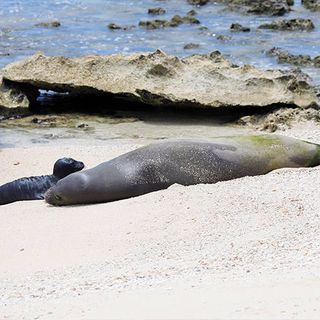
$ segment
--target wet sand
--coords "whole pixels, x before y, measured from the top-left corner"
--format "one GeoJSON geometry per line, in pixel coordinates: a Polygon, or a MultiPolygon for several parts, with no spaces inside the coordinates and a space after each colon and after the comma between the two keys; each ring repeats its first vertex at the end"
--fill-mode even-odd
{"type": "Polygon", "coordinates": [[[60,113],[36,114],[18,119],[8,119],[0,121],[0,147],[4,144],[12,147],[59,146],[64,145],[102,146],[108,144],[144,144],[170,138],[198,138],[205,137],[209,138],[228,135],[240,135],[251,134],[254,130],[248,126],[237,126],[231,122],[241,116],[219,115],[210,112],[200,111],[185,112],[162,109],[161,111],[129,111],[116,111],[111,115],[100,113],[91,114],[79,113],[60,113]]]}
{"type": "MultiPolygon", "coordinates": [[[[184,187],[175,185],[165,190],[126,200],[95,205],[63,207],[52,207],[41,201],[28,201],[1,206],[0,230],[2,237],[0,248],[2,260],[0,267],[0,314],[2,318],[23,319],[153,318],[214,318],[257,319],[275,318],[280,319],[319,319],[319,290],[320,240],[319,211],[320,168],[280,169],[264,176],[250,177],[215,184],[184,187]]],[[[83,161],[90,167],[141,145],[130,143],[111,143],[106,146],[85,146],[77,145],[4,149],[0,151],[1,183],[23,176],[50,173],[53,162],[61,156],[70,156],[83,161]]],[[[320,128],[310,122],[283,133],[320,143],[320,128]]]]}

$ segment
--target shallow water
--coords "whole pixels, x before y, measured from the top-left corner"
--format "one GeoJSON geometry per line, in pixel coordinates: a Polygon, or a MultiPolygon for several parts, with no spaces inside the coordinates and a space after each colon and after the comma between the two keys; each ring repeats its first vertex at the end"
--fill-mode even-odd
{"type": "MultiPolygon", "coordinates": [[[[153,51],[159,48],[167,52],[181,57],[196,53],[207,53],[218,49],[236,64],[252,64],[264,69],[277,68],[292,68],[287,65],[278,65],[275,58],[266,56],[265,51],[277,46],[296,54],[308,54],[313,57],[320,54],[320,14],[305,10],[299,1],[295,1],[294,11],[281,18],[292,18],[296,17],[311,18],[316,26],[315,32],[278,32],[256,29],[260,24],[274,20],[274,17],[248,15],[227,11],[223,5],[212,3],[199,8],[187,4],[186,0],[167,1],[153,0],[136,1],[122,0],[53,0],[49,1],[31,0],[0,0],[0,67],[40,51],[48,55],[61,55],[73,57],[88,54],[105,54],[153,51]],[[168,19],[176,14],[184,15],[192,8],[198,12],[197,18],[201,21],[201,25],[182,25],[178,27],[153,30],[148,30],[138,27],[139,20],[168,19]],[[250,27],[252,31],[248,33],[234,33],[229,30],[230,26],[234,21],[250,27]],[[159,16],[150,16],[147,12],[148,7],[165,7],[167,14],[159,16]],[[57,28],[35,27],[36,23],[58,20],[62,25],[57,28]],[[109,30],[107,26],[112,22],[125,26],[135,25],[133,29],[125,30],[109,30]],[[199,49],[183,50],[184,45],[190,42],[200,44],[199,49]],[[231,40],[223,41],[217,39],[219,35],[229,36],[231,40]],[[199,30],[203,26],[209,30],[199,30]]],[[[137,133],[135,138],[154,139],[164,136],[180,135],[177,125],[168,126],[166,130],[153,131],[144,121],[130,124],[118,134],[117,124],[110,124],[104,137],[112,138],[112,133],[120,139],[131,139],[132,131],[137,133]]],[[[26,143],[53,143],[53,139],[35,139],[39,133],[35,128],[24,129],[23,133],[15,129],[0,125],[1,144],[17,144],[18,137],[26,143]]],[[[320,85],[320,69],[310,68],[303,68],[312,77],[314,84],[320,85]]],[[[76,137],[85,141],[89,137],[99,137],[97,127],[93,135],[76,133],[76,137]]],[[[184,133],[191,136],[197,136],[199,128],[196,123],[184,133]]],[[[210,125],[202,127],[209,129],[209,134],[219,135],[218,124],[211,133],[210,125]]],[[[60,137],[69,137],[69,133],[61,127],[60,137]]],[[[50,134],[57,129],[47,128],[50,134]]],[[[221,134],[225,134],[224,129],[220,129],[221,134]]],[[[205,128],[201,133],[206,135],[205,128]]]]}

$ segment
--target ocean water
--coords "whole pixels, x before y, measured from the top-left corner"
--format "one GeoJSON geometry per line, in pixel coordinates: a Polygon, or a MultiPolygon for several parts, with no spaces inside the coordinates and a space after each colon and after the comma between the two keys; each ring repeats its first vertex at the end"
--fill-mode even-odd
{"type": "MultiPolygon", "coordinates": [[[[264,69],[280,68],[285,69],[293,67],[285,64],[279,65],[275,58],[266,56],[266,51],[275,46],[285,49],[294,54],[308,54],[314,57],[320,55],[320,13],[313,13],[303,8],[300,1],[296,0],[292,12],[281,18],[311,18],[317,28],[311,32],[279,32],[256,29],[259,25],[279,18],[264,16],[244,15],[226,10],[222,4],[211,3],[201,7],[195,7],[188,4],[186,0],[54,0],[47,1],[33,0],[0,0],[0,68],[11,62],[27,57],[40,50],[47,55],[59,55],[74,57],[89,54],[109,54],[153,51],[159,48],[170,54],[182,57],[197,53],[205,53],[218,50],[236,64],[251,64],[264,69]],[[138,26],[139,21],[154,19],[168,19],[177,14],[182,16],[192,9],[196,10],[200,25],[192,25],[184,24],[174,28],[147,30],[138,26]],[[251,32],[243,33],[230,32],[230,25],[236,22],[251,28],[251,32]],[[36,27],[36,23],[58,20],[62,25],[57,28],[36,27]],[[159,16],[150,16],[147,11],[153,7],[163,7],[167,13],[159,16]],[[111,30],[107,27],[110,22],[125,26],[133,26],[127,30],[111,30]],[[191,50],[185,50],[184,44],[195,43],[201,46],[191,50]],[[218,35],[229,36],[230,40],[222,41],[218,39],[218,35]]],[[[0,121],[1,144],[17,145],[17,139],[26,139],[31,142],[39,143],[38,132],[29,128],[22,132],[17,123],[17,130],[1,127],[0,121]],[[31,134],[33,138],[25,138],[31,134]]],[[[144,122],[140,120],[141,126],[127,125],[134,131],[117,135],[117,123],[110,127],[103,135],[122,138],[130,137],[140,130],[147,136],[150,132],[141,130],[144,122]]],[[[320,85],[320,69],[310,67],[301,69],[311,76],[314,85],[320,85]]],[[[160,130],[158,135],[173,136],[176,129],[173,125],[171,134],[160,130]]],[[[189,132],[189,136],[197,136],[197,125],[189,132]]],[[[44,128],[43,135],[52,129],[44,128]]],[[[200,123],[201,128],[207,128],[200,123]]],[[[150,134],[155,139],[156,134],[150,134]]],[[[50,144],[55,139],[49,139],[50,144]]]]}
{"type": "MultiPolygon", "coordinates": [[[[256,29],[260,24],[271,21],[275,17],[248,15],[227,11],[223,5],[214,3],[199,7],[190,6],[186,0],[54,0],[47,1],[32,0],[0,0],[0,68],[9,63],[41,51],[48,55],[61,55],[73,57],[89,54],[108,54],[119,53],[128,54],[135,52],[153,51],[160,48],[168,53],[183,57],[195,53],[207,53],[215,50],[219,50],[237,64],[253,64],[262,68],[288,68],[288,65],[278,65],[275,58],[265,56],[265,51],[275,46],[286,49],[295,54],[308,54],[313,57],[320,54],[320,14],[311,12],[303,8],[300,1],[296,0],[292,12],[283,18],[292,18],[299,17],[312,19],[317,28],[311,32],[278,32],[256,29]],[[138,27],[139,21],[157,18],[162,19],[167,19],[177,14],[184,15],[191,9],[195,9],[198,13],[197,17],[200,21],[201,25],[182,25],[178,27],[155,30],[148,30],[138,27]],[[249,27],[253,30],[248,33],[233,33],[229,29],[232,22],[237,22],[249,27]],[[60,28],[47,28],[35,27],[36,23],[57,20],[62,24],[60,28]],[[149,8],[160,6],[167,10],[166,14],[159,16],[150,16],[147,12],[149,8]],[[107,25],[112,22],[125,26],[135,26],[128,30],[109,30],[107,25]],[[191,42],[196,43],[201,47],[191,50],[183,50],[184,45],[191,42]],[[216,38],[220,35],[231,37],[230,41],[222,41],[216,38]],[[198,30],[202,26],[206,26],[209,30],[198,30]]],[[[316,83],[320,84],[319,70],[308,68],[304,71],[310,74],[316,83]]]]}

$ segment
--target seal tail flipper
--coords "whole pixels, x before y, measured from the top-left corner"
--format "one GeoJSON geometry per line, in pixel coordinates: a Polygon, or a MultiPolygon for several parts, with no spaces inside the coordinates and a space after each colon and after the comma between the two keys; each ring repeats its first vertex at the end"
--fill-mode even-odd
{"type": "Polygon", "coordinates": [[[11,182],[5,184],[0,187],[0,205],[8,204],[13,202],[27,200],[39,200],[44,198],[44,193],[55,183],[57,179],[53,176],[47,175],[49,176],[42,176],[21,178],[11,182]]]}

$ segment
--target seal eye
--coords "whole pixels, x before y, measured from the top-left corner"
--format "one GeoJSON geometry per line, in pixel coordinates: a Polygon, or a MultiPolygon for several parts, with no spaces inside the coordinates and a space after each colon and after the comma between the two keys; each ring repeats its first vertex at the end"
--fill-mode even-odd
{"type": "Polygon", "coordinates": [[[62,197],[58,195],[54,195],[55,199],[59,201],[62,200],[62,197]]]}

